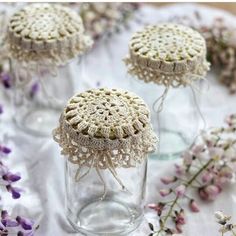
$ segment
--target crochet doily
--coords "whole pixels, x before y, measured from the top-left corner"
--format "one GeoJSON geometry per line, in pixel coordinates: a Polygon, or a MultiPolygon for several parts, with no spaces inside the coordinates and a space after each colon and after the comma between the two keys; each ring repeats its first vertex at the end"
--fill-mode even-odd
{"type": "Polygon", "coordinates": [[[91,40],[88,36],[84,35],[84,29],[82,21],[80,17],[77,13],[66,7],[55,4],[32,4],[22,9],[17,12],[10,18],[8,27],[7,38],[10,52],[13,58],[17,59],[18,61],[29,62],[41,62],[59,65],[67,63],[67,61],[85,52],[91,45],[91,40]]]}
{"type": "Polygon", "coordinates": [[[150,125],[150,114],[148,109],[143,100],[132,93],[121,90],[113,89],[93,89],[73,96],[69,101],[60,118],[60,124],[58,128],[54,130],[54,139],[62,148],[62,154],[66,155],[72,163],[78,164],[80,168],[85,167],[101,169],[109,169],[116,177],[115,169],[119,167],[129,168],[135,166],[146,158],[147,154],[155,150],[157,139],[150,125]]]}
{"type": "Polygon", "coordinates": [[[192,30],[193,29],[180,25],[167,23],[153,26],[147,26],[143,31],[137,32],[134,34],[129,44],[129,55],[124,60],[128,67],[128,72],[133,75],[146,82],[152,82],[163,85],[177,87],[181,85],[186,85],[192,82],[190,81],[204,76],[209,68],[209,64],[206,60],[206,43],[203,37],[196,31],[192,30]]]}

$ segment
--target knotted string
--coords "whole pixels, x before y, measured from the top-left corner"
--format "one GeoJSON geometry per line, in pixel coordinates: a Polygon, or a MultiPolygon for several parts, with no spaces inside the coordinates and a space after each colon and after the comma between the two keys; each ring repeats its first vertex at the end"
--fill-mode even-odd
{"type": "Polygon", "coordinates": [[[162,111],[164,102],[167,96],[169,90],[169,86],[167,86],[164,91],[162,95],[158,98],[156,100],[153,104],[153,110],[158,113],[160,113],[162,111]],[[160,103],[156,111],[156,108],[155,108],[159,101],[160,101],[160,103]]]}
{"type": "MultiPolygon", "coordinates": [[[[99,165],[99,161],[98,160],[95,166],[94,162],[95,164],[95,159],[99,159],[99,155],[95,155],[92,160],[91,164],[88,170],[80,176],[81,170],[83,166],[78,167],[75,177],[76,182],[79,182],[80,180],[88,175],[93,167],[95,167],[97,173],[103,185],[103,192],[100,198],[100,201],[104,200],[105,196],[106,198],[107,190],[107,186],[105,181],[100,171],[99,165]]],[[[123,191],[125,191],[131,194],[132,194],[125,186],[122,181],[118,175],[112,162],[109,156],[103,153],[101,153],[101,156],[105,155],[105,159],[106,163],[108,169],[112,175],[116,180],[121,187],[123,191]]]]}
{"type": "MultiPolygon", "coordinates": [[[[62,105],[59,100],[54,97],[55,96],[50,95],[50,93],[47,88],[46,84],[44,82],[45,77],[44,76],[42,72],[42,68],[40,68],[40,65],[37,65],[36,68],[38,76],[38,80],[41,86],[42,90],[47,98],[49,106],[52,108],[57,107],[55,108],[62,107],[62,105]]],[[[52,71],[51,75],[56,77],[58,74],[57,70],[50,70],[48,71],[52,71]]]]}
{"type": "MultiPolygon", "coordinates": [[[[198,104],[197,98],[195,92],[202,93],[202,92],[198,87],[191,83],[192,82],[188,79],[190,76],[193,77],[197,78],[198,80],[202,80],[207,81],[205,77],[195,74],[188,74],[184,77],[187,78],[182,80],[187,84],[185,85],[189,85],[192,92],[193,96],[194,103],[201,118],[203,122],[203,130],[205,129],[207,125],[204,117],[198,104]]],[[[157,98],[153,104],[153,111],[157,113],[158,131],[159,141],[159,145],[161,142],[161,128],[160,113],[163,109],[164,102],[168,94],[169,88],[169,86],[167,86],[161,96],[157,98]],[[158,103],[159,103],[158,107],[156,107],[158,103]]],[[[160,157],[160,148],[158,148],[158,154],[160,157]]],[[[198,134],[194,139],[195,142],[198,137],[198,134]]],[[[209,83],[207,83],[208,87],[209,90],[209,83]]]]}

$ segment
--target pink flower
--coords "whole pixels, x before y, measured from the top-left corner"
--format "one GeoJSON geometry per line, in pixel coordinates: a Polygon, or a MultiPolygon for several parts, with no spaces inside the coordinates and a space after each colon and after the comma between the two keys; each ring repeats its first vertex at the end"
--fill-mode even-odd
{"type": "Polygon", "coordinates": [[[192,153],[196,156],[204,150],[205,146],[201,144],[199,145],[197,145],[193,146],[192,151],[192,153]]]}
{"type": "Polygon", "coordinates": [[[217,137],[213,135],[205,134],[202,135],[202,136],[208,148],[213,147],[215,144],[217,140],[217,137]]]}
{"type": "Polygon", "coordinates": [[[194,200],[192,198],[189,203],[189,206],[192,212],[199,212],[200,211],[198,206],[194,200]]]}
{"type": "Polygon", "coordinates": [[[230,182],[233,177],[233,174],[231,168],[227,167],[223,167],[218,174],[219,175],[215,177],[214,180],[215,185],[221,186],[229,182],[230,182]]]}
{"type": "Polygon", "coordinates": [[[181,210],[178,214],[178,212],[175,212],[176,216],[174,218],[175,222],[175,226],[178,233],[182,233],[182,225],[184,225],[186,223],[184,214],[184,210],[182,208],[181,210]]]}
{"type": "Polygon", "coordinates": [[[220,170],[219,175],[220,177],[224,177],[228,179],[232,179],[233,175],[233,171],[230,167],[226,166],[224,167],[220,170]]]}
{"type": "Polygon", "coordinates": [[[186,189],[186,186],[184,185],[179,185],[175,190],[176,195],[179,197],[183,197],[185,193],[186,189]]]}
{"type": "Polygon", "coordinates": [[[199,189],[199,193],[200,197],[204,200],[208,200],[212,201],[216,199],[216,198],[220,193],[222,190],[220,186],[216,185],[210,185],[203,187],[199,189]]]}
{"type": "Polygon", "coordinates": [[[215,147],[211,147],[213,148],[209,148],[209,154],[211,158],[221,158],[224,153],[224,149],[223,148],[215,147]]]}
{"type": "Polygon", "coordinates": [[[175,222],[177,224],[183,225],[186,224],[185,218],[184,211],[182,208],[179,213],[176,213],[175,222]]]}
{"type": "Polygon", "coordinates": [[[172,191],[171,189],[161,189],[159,192],[162,197],[168,196],[172,191]]]}
{"type": "Polygon", "coordinates": [[[174,183],[176,180],[177,182],[177,177],[173,176],[169,176],[161,178],[161,182],[164,184],[169,185],[167,184],[174,183]]]}
{"type": "Polygon", "coordinates": [[[148,207],[151,209],[156,211],[159,217],[160,216],[161,216],[163,210],[165,206],[165,204],[160,202],[161,203],[155,204],[148,204],[148,207]]]}
{"type": "Polygon", "coordinates": [[[203,183],[208,183],[212,180],[213,176],[212,173],[211,173],[209,171],[205,172],[202,176],[202,178],[201,178],[203,183]]]}
{"type": "Polygon", "coordinates": [[[176,172],[177,175],[183,175],[185,171],[184,167],[177,164],[175,164],[176,172]]]}

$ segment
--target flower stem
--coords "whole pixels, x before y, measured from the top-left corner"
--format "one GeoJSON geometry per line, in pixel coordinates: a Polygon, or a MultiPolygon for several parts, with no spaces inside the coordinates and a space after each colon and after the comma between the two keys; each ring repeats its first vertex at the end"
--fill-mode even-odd
{"type": "MultiPolygon", "coordinates": [[[[157,236],[161,234],[161,231],[162,233],[164,229],[167,221],[171,215],[173,210],[176,204],[177,206],[179,198],[177,195],[170,206],[170,208],[167,214],[164,218],[164,219],[160,228],[154,235],[157,236]]],[[[197,171],[187,183],[185,183],[186,189],[190,186],[201,173],[215,160],[211,159],[197,171]]]]}

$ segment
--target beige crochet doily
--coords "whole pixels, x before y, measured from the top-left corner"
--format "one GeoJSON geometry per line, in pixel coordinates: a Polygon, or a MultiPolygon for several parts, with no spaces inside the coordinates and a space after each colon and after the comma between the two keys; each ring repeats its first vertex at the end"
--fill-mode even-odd
{"type": "Polygon", "coordinates": [[[76,95],[71,98],[60,118],[60,124],[58,128],[54,130],[54,139],[62,148],[62,154],[66,155],[73,164],[78,164],[77,180],[81,179],[80,170],[82,167],[95,168],[99,172],[100,169],[109,169],[115,178],[120,182],[116,172],[116,168],[131,168],[142,162],[146,158],[148,153],[155,150],[157,139],[151,127],[149,110],[143,100],[132,93],[121,90],[113,89],[94,89],[76,95]]]}
{"type": "Polygon", "coordinates": [[[142,31],[135,33],[129,43],[129,55],[124,60],[128,67],[128,72],[133,75],[146,82],[153,82],[161,85],[177,87],[181,85],[185,86],[195,80],[203,77],[209,68],[209,64],[206,60],[206,44],[204,39],[197,31],[191,30],[193,29],[180,25],[167,23],[153,26],[148,26],[142,31]]]}
{"type": "Polygon", "coordinates": [[[62,65],[67,63],[71,59],[83,53],[91,46],[92,42],[90,38],[84,34],[84,29],[82,21],[80,17],[77,13],[66,7],[55,4],[31,4],[18,11],[10,18],[7,33],[7,38],[9,49],[11,56],[21,62],[32,63],[31,62],[58,65],[62,65]]]}

